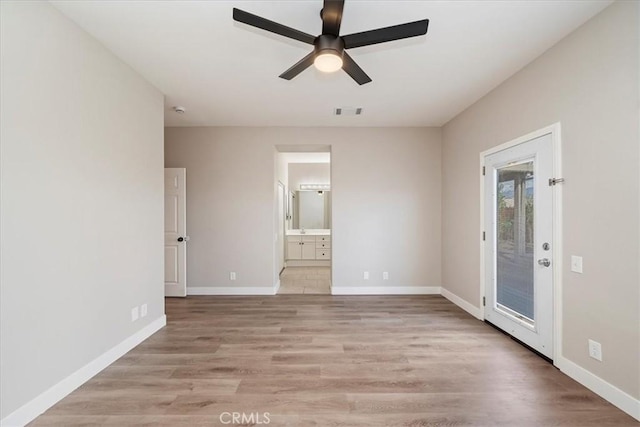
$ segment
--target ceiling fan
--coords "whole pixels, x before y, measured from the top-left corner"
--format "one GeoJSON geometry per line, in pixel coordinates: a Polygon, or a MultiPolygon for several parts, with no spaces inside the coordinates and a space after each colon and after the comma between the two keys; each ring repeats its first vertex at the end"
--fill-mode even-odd
{"type": "Polygon", "coordinates": [[[427,32],[429,21],[428,19],[341,36],[339,34],[344,4],[344,0],[324,0],[324,4],[320,14],[322,21],[322,33],[316,37],[300,31],[236,8],[233,9],[233,20],[315,46],[313,51],[279,76],[284,79],[290,80],[306,69],[313,63],[318,70],[325,72],[335,72],[341,68],[360,85],[372,82],[371,78],[358,66],[345,50],[423,35],[427,32]]]}

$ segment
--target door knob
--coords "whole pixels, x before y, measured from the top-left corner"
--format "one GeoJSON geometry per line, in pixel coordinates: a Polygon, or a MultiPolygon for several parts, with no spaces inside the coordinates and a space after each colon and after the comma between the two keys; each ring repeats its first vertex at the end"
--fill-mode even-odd
{"type": "Polygon", "coordinates": [[[548,259],[547,258],[543,258],[538,260],[538,264],[545,267],[549,267],[551,265],[551,261],[548,259]]]}
{"type": "Polygon", "coordinates": [[[189,241],[189,237],[188,236],[184,236],[184,237],[181,236],[177,238],[177,240],[178,242],[189,241]]]}

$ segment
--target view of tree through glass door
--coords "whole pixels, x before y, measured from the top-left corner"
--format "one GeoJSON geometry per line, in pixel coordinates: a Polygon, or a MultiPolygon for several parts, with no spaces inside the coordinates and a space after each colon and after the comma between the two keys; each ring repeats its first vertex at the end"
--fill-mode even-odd
{"type": "Polygon", "coordinates": [[[497,247],[497,302],[505,308],[527,319],[534,320],[534,270],[533,234],[534,196],[533,161],[529,161],[497,169],[497,226],[498,230],[497,247]]]}

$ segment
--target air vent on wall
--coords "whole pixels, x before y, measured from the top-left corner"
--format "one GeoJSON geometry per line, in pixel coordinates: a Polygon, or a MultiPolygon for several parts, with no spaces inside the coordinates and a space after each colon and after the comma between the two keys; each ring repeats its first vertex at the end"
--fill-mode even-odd
{"type": "Polygon", "coordinates": [[[343,107],[339,108],[334,109],[334,115],[340,116],[341,115],[345,116],[348,115],[352,116],[355,115],[361,115],[362,113],[362,108],[360,107],[343,107]]]}

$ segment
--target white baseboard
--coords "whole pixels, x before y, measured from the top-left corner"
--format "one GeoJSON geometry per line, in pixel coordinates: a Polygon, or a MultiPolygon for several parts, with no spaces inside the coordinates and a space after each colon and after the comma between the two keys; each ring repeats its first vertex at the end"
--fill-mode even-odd
{"type": "Polygon", "coordinates": [[[631,416],[640,421],[640,400],[636,399],[630,395],[573,362],[561,356],[553,363],[564,373],[631,416]]]}
{"type": "Polygon", "coordinates": [[[239,286],[228,287],[230,286],[220,287],[211,286],[207,287],[187,287],[187,295],[214,295],[221,296],[225,295],[230,296],[243,296],[241,295],[250,296],[275,295],[276,291],[273,285],[269,286],[253,286],[249,287],[239,286]]]}
{"type": "MultiPolygon", "coordinates": [[[[145,327],[47,390],[0,421],[0,427],[22,427],[30,422],[133,348],[166,325],[166,316],[163,315],[145,327]]],[[[564,373],[636,419],[640,421],[640,401],[571,361],[561,356],[554,361],[556,366],[564,373]]],[[[391,295],[440,294],[475,317],[480,319],[480,309],[447,290],[439,287],[417,286],[384,287],[380,286],[354,287],[339,287],[333,286],[332,295],[391,295]]],[[[278,281],[274,286],[256,287],[204,287],[188,288],[188,295],[275,295],[281,283],[278,281]]]]}
{"type": "MultiPolygon", "coordinates": [[[[564,373],[636,419],[640,420],[640,401],[571,361],[561,356],[554,361],[554,364],[564,373]]],[[[478,319],[482,320],[480,308],[474,306],[468,302],[444,288],[441,288],[441,294],[447,299],[478,319]]]]}
{"type": "Polygon", "coordinates": [[[483,321],[480,308],[474,306],[465,300],[453,293],[444,288],[441,289],[441,294],[447,299],[473,316],[478,319],[483,321]]]}
{"type": "Polygon", "coordinates": [[[332,295],[420,295],[441,294],[441,288],[436,286],[346,286],[332,286],[331,291],[332,295]]]}
{"type": "Polygon", "coordinates": [[[273,295],[275,295],[277,294],[279,289],[281,285],[281,282],[279,278],[277,282],[274,286],[273,295]]]}
{"type": "Polygon", "coordinates": [[[160,329],[166,325],[166,315],[162,316],[115,346],[59,382],[0,421],[0,427],[20,427],[26,425],[76,389],[160,329]]]}

